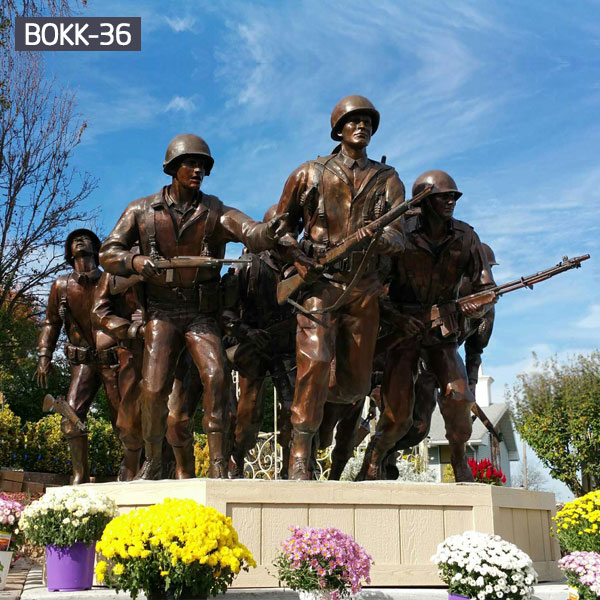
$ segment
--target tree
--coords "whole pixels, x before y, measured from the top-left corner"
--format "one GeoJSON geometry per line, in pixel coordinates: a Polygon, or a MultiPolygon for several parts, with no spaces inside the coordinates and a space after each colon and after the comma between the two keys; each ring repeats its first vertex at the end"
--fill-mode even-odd
{"type": "Polygon", "coordinates": [[[515,422],[519,432],[550,472],[551,476],[565,483],[575,496],[581,496],[600,484],[600,351],[595,351],[588,355],[579,355],[570,359],[567,364],[559,365],[555,357],[543,363],[536,362],[536,371],[519,375],[517,383],[510,394],[512,400],[515,422]]]}
{"type": "Polygon", "coordinates": [[[89,220],[91,215],[80,207],[96,186],[96,181],[87,173],[79,174],[69,165],[72,155],[86,126],[74,113],[74,95],[44,78],[43,64],[38,54],[21,53],[13,57],[11,71],[6,84],[6,98],[9,106],[3,111],[0,132],[0,306],[10,313],[22,302],[46,286],[65,266],[62,256],[64,239],[74,224],[89,220]]]}

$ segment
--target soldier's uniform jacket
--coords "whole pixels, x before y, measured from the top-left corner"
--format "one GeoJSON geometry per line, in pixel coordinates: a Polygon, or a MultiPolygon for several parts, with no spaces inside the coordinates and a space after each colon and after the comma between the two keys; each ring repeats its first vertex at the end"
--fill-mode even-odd
{"type": "MultiPolygon", "coordinates": [[[[393,207],[404,201],[405,189],[395,170],[390,166],[365,158],[356,161],[346,156],[341,152],[304,163],[290,175],[285,185],[278,208],[278,214],[289,212],[288,224],[291,231],[296,231],[303,225],[305,238],[312,242],[306,252],[313,255],[340,242],[393,207]]],[[[400,245],[402,237],[399,227],[390,224],[382,234],[400,245]]]]}
{"type": "Polygon", "coordinates": [[[142,308],[142,304],[138,288],[139,276],[134,276],[127,278],[112,275],[108,273],[103,273],[96,288],[92,312],[92,324],[95,330],[103,331],[119,341],[126,340],[134,313],[142,308]]]}
{"type": "MultiPolygon", "coordinates": [[[[54,351],[63,324],[68,339],[71,345],[83,349],[94,349],[94,337],[92,329],[91,314],[95,287],[102,273],[98,268],[85,273],[72,272],[57,278],[52,285],[48,300],[46,317],[43,323],[38,344],[41,353],[54,351]]],[[[79,362],[89,362],[93,356],[84,357],[85,352],[80,352],[81,356],[79,362]]]]}
{"type": "MultiPolygon", "coordinates": [[[[428,239],[422,227],[422,216],[417,214],[409,217],[404,224],[404,251],[395,256],[389,291],[389,295],[394,304],[403,311],[424,321],[428,320],[428,310],[433,305],[445,305],[457,299],[462,282],[468,279],[473,294],[494,285],[490,269],[479,239],[472,227],[466,223],[455,219],[448,219],[446,237],[437,244],[428,239]]],[[[461,324],[457,322],[448,328],[456,331],[461,324]]],[[[446,341],[456,340],[456,334],[451,337],[446,337],[446,341]]]]}
{"type": "MultiPolygon", "coordinates": [[[[274,241],[268,237],[266,224],[256,222],[237,210],[226,206],[216,197],[199,192],[193,205],[187,213],[178,218],[176,214],[177,209],[168,194],[167,186],[157,193],[134,201],[127,207],[101,249],[100,258],[103,267],[112,274],[126,276],[134,274],[132,262],[137,253],[130,250],[135,242],[139,241],[141,254],[152,257],[197,256],[201,255],[223,258],[227,241],[239,241],[255,252],[274,246],[274,241]]],[[[176,269],[170,272],[163,272],[145,282],[144,288],[148,298],[171,299],[170,290],[190,290],[204,283],[218,281],[220,268],[176,269]]]]}
{"type": "MultiPolygon", "coordinates": [[[[251,263],[240,265],[236,271],[239,282],[239,306],[242,322],[254,328],[263,329],[285,320],[291,320],[293,316],[292,308],[286,304],[282,306],[278,304],[276,297],[277,286],[280,280],[280,270],[269,252],[263,252],[258,255],[251,255],[251,263]]],[[[295,330],[295,318],[291,328],[295,330]]]]}

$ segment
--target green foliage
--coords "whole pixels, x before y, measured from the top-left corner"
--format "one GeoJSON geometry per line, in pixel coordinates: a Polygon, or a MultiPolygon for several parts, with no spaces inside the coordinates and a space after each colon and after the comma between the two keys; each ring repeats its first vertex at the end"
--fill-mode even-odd
{"type": "Polygon", "coordinates": [[[37,421],[43,417],[42,405],[45,394],[49,393],[54,396],[65,395],[69,387],[70,379],[70,369],[67,361],[62,355],[62,351],[57,351],[53,363],[53,374],[50,378],[48,389],[42,389],[36,384],[35,376],[37,361],[35,357],[13,362],[9,368],[0,368],[0,385],[6,400],[11,406],[13,411],[24,421],[37,421]]]}
{"type": "MultiPolygon", "coordinates": [[[[61,416],[57,414],[50,414],[35,422],[27,422],[22,433],[18,452],[19,456],[11,466],[20,467],[28,471],[33,471],[64,474],[71,474],[72,470],[70,452],[68,443],[61,431],[61,416]]],[[[91,475],[97,477],[109,477],[116,476],[122,457],[121,446],[115,435],[109,422],[102,419],[91,418],[88,422],[89,434],[89,455],[91,475]]]]}
{"type": "Polygon", "coordinates": [[[21,421],[19,417],[12,412],[8,404],[4,403],[0,408],[0,467],[8,467],[14,463],[18,455],[20,436],[21,421]]]}
{"type": "Polygon", "coordinates": [[[565,483],[576,496],[580,496],[590,489],[584,482],[592,482],[592,487],[600,485],[600,351],[595,351],[588,356],[579,355],[571,359],[567,364],[559,365],[554,357],[542,364],[536,363],[537,371],[519,375],[517,383],[510,394],[514,407],[514,419],[519,432],[550,472],[553,477],[565,483]]]}
{"type": "Polygon", "coordinates": [[[69,448],[60,428],[61,416],[57,414],[52,414],[34,422],[27,422],[23,430],[20,465],[24,470],[63,474],[71,474],[71,465],[69,448]]]}
{"type": "Polygon", "coordinates": [[[556,535],[562,548],[568,552],[579,551],[587,551],[600,553],[600,491],[595,491],[565,504],[553,519],[556,524],[556,535]]]}
{"type": "Polygon", "coordinates": [[[89,437],[89,450],[90,472],[92,477],[114,477],[117,475],[123,456],[122,446],[115,433],[109,421],[97,418],[90,418],[88,421],[89,437]]]}

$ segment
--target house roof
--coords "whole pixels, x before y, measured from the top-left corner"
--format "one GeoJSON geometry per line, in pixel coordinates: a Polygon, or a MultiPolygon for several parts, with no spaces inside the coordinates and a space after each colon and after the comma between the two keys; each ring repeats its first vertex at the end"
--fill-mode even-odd
{"type": "MultiPolygon", "coordinates": [[[[519,455],[514,433],[514,429],[508,405],[505,403],[496,403],[482,408],[484,412],[490,421],[501,435],[504,442],[507,448],[509,460],[514,461],[519,460],[519,455]]],[[[445,427],[443,419],[438,407],[435,408],[432,418],[431,426],[429,434],[429,447],[435,446],[448,445],[448,442],[445,436],[445,427]]],[[[472,445],[488,445],[490,434],[485,426],[478,418],[473,423],[473,429],[471,437],[468,443],[472,445]]]]}

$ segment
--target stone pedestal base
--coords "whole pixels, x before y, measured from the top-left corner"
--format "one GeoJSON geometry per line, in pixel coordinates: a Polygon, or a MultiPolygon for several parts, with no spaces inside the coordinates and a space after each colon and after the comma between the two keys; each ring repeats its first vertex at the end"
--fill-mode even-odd
{"type": "Polygon", "coordinates": [[[93,484],[94,489],[113,496],[122,511],[160,502],[167,497],[191,498],[230,516],[242,542],[247,545],[254,555],[258,568],[239,575],[234,582],[234,587],[276,587],[278,582],[271,562],[279,550],[281,541],[288,537],[290,526],[336,527],[352,535],[374,558],[371,586],[442,586],[430,559],[440,542],[448,536],[470,530],[496,534],[513,543],[531,556],[541,582],[561,579],[557,564],[560,554],[557,542],[550,536],[551,518],[555,513],[555,494],[477,484],[436,484],[388,482],[302,482],[288,481],[188,479],[190,480],[93,484]]]}

